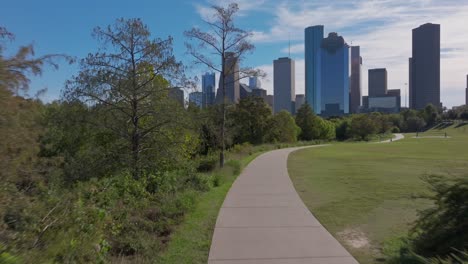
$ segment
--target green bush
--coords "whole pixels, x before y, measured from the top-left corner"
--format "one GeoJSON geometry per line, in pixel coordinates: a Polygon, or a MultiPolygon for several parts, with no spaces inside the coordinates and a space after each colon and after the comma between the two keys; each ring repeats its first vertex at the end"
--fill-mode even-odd
{"type": "Polygon", "coordinates": [[[199,157],[198,162],[197,171],[200,172],[208,172],[213,171],[216,167],[218,163],[219,159],[220,158],[216,155],[210,154],[212,155],[210,155],[199,157]]]}

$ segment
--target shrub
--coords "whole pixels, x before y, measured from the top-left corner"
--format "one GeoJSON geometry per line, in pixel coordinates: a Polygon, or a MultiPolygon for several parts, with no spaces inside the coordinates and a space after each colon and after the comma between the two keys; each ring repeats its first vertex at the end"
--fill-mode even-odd
{"type": "Polygon", "coordinates": [[[215,169],[217,165],[218,161],[218,159],[217,155],[211,154],[210,155],[204,156],[199,157],[197,169],[198,172],[209,172],[215,169]]]}

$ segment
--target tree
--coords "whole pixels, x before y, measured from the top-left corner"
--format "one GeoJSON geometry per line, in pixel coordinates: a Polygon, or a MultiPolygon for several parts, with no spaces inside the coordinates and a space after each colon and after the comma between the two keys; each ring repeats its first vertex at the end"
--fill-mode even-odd
{"type": "Polygon", "coordinates": [[[266,135],[266,140],[269,142],[273,142],[292,143],[297,141],[297,138],[300,132],[300,128],[296,124],[294,119],[289,112],[283,110],[274,115],[269,121],[268,128],[266,135]]]}
{"type": "Polygon", "coordinates": [[[305,103],[298,109],[295,120],[297,125],[300,127],[301,131],[299,138],[302,140],[309,141],[314,139],[318,139],[320,136],[320,132],[316,123],[318,117],[313,113],[312,109],[309,104],[305,103]]]}
{"type": "MultiPolygon", "coordinates": [[[[171,117],[175,107],[171,107],[167,98],[168,90],[172,85],[181,83],[183,74],[181,64],[175,60],[172,49],[172,38],[162,39],[157,38],[152,39],[148,27],[139,19],[118,19],[114,25],[104,28],[98,27],[94,29],[93,36],[104,45],[98,52],[89,55],[81,61],[81,72],[66,84],[65,99],[70,101],[78,100],[94,107],[97,112],[102,118],[99,123],[95,125],[104,127],[125,142],[128,147],[122,154],[126,154],[125,161],[130,167],[135,178],[139,177],[142,167],[142,160],[148,158],[158,146],[154,146],[154,136],[163,134],[167,131],[165,127],[172,125],[179,119],[171,117]]],[[[172,140],[170,135],[166,135],[168,141],[172,140]]]]}
{"type": "Polygon", "coordinates": [[[222,115],[221,138],[220,167],[224,166],[224,153],[226,146],[225,140],[226,128],[226,86],[231,82],[235,82],[248,76],[258,76],[262,75],[261,71],[248,68],[235,69],[235,63],[229,63],[230,60],[236,60],[241,61],[246,54],[254,50],[254,45],[250,43],[249,37],[253,34],[235,26],[234,21],[235,16],[239,9],[237,3],[230,3],[227,7],[223,7],[215,5],[211,6],[214,13],[211,19],[203,21],[210,27],[209,31],[203,31],[197,27],[185,32],[185,36],[190,40],[196,42],[196,44],[186,43],[188,53],[192,55],[196,63],[204,65],[215,72],[219,73],[221,81],[219,87],[222,94],[222,115]],[[230,75],[238,76],[233,79],[227,77],[230,75]]]}
{"type": "Polygon", "coordinates": [[[232,128],[234,136],[234,143],[239,144],[246,142],[253,144],[259,144],[263,143],[267,128],[269,118],[271,117],[271,110],[262,98],[258,97],[250,96],[240,100],[231,115],[232,117],[232,128]]]}
{"type": "Polygon", "coordinates": [[[350,134],[355,138],[361,140],[369,140],[371,136],[376,134],[379,130],[378,124],[369,116],[364,114],[359,114],[361,115],[357,115],[353,116],[352,121],[351,119],[350,134]]]}
{"type": "Polygon", "coordinates": [[[423,118],[416,116],[412,116],[414,117],[409,117],[406,121],[407,131],[410,132],[417,132],[421,131],[425,126],[426,128],[426,123],[423,118]]]}

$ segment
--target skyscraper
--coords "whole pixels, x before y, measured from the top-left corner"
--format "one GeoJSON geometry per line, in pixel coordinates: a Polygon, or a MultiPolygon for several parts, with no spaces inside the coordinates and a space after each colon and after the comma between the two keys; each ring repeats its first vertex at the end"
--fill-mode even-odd
{"type": "Polygon", "coordinates": [[[361,105],[361,73],[362,59],[360,55],[360,46],[351,46],[351,65],[350,88],[350,102],[349,106],[350,110],[350,113],[357,113],[361,105]]]}
{"type": "Polygon", "coordinates": [[[305,95],[303,94],[298,94],[296,95],[295,104],[295,113],[297,113],[297,111],[305,102],[305,95]]]}
{"type": "Polygon", "coordinates": [[[368,87],[369,97],[383,96],[387,94],[388,84],[387,70],[384,68],[381,68],[377,69],[369,69],[368,72],[368,87]]]}
{"type": "Polygon", "coordinates": [[[215,73],[205,73],[202,77],[202,107],[205,108],[213,104],[214,104],[215,96],[215,73]]]}
{"type": "Polygon", "coordinates": [[[261,82],[259,78],[255,76],[253,77],[249,77],[249,85],[250,89],[260,89],[261,87],[261,82]]]}
{"type": "Polygon", "coordinates": [[[236,103],[239,101],[240,97],[239,70],[240,71],[239,65],[239,61],[235,54],[231,52],[226,52],[226,60],[225,64],[226,72],[226,81],[224,82],[222,75],[220,76],[217,95],[216,96],[216,103],[222,103],[224,99],[223,88],[224,84],[226,85],[225,92],[226,99],[226,103],[236,103]]]}
{"type": "Polygon", "coordinates": [[[320,60],[320,49],[322,41],[324,37],[324,25],[318,25],[316,26],[312,26],[305,29],[305,92],[306,102],[311,106],[315,113],[319,113],[318,109],[320,108],[321,89],[320,88],[321,67],[320,60]]]}
{"type": "Polygon", "coordinates": [[[319,83],[320,95],[320,104],[314,106],[314,111],[319,114],[325,116],[337,116],[349,113],[349,47],[345,42],[343,38],[336,33],[332,32],[325,38],[322,41],[320,49],[320,63],[321,71],[319,83]]]}
{"type": "Polygon", "coordinates": [[[280,112],[281,110],[285,110],[293,114],[293,106],[295,99],[295,67],[294,60],[285,57],[274,60],[274,113],[280,112]]]}
{"type": "Polygon", "coordinates": [[[198,107],[202,107],[203,95],[203,94],[204,93],[197,91],[189,94],[189,103],[196,105],[198,107]]]}
{"type": "Polygon", "coordinates": [[[428,23],[412,30],[412,57],[410,60],[410,78],[409,86],[410,96],[409,100],[411,109],[421,109],[430,103],[437,107],[441,107],[440,96],[440,25],[428,23]]]}

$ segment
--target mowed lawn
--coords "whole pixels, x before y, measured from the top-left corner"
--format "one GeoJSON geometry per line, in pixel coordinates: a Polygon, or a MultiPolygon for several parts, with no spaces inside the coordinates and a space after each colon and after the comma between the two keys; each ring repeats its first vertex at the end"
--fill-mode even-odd
{"type": "Polygon", "coordinates": [[[451,127],[445,130],[435,130],[441,134],[446,131],[451,138],[412,138],[416,134],[406,134],[404,140],[386,144],[364,143],[337,143],[325,148],[301,150],[291,154],[288,161],[289,173],[296,189],[304,202],[310,210],[329,231],[355,256],[360,263],[374,263],[385,262],[388,256],[398,254],[400,238],[404,236],[417,216],[417,211],[431,206],[427,200],[417,198],[420,194],[429,193],[428,185],[420,178],[430,174],[441,174],[450,177],[461,176],[468,177],[468,124],[457,128],[451,127]]]}

